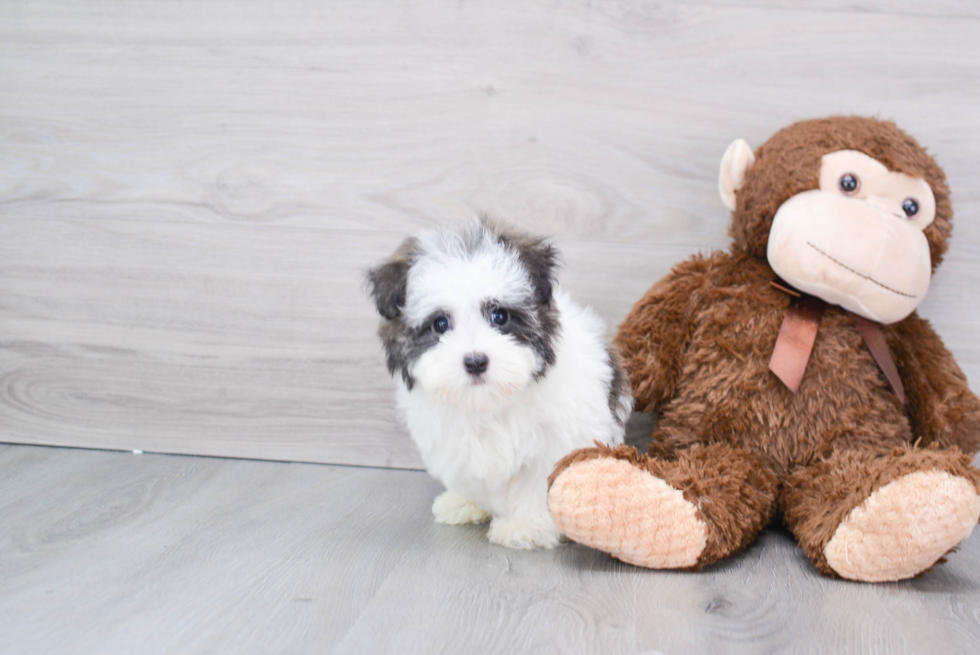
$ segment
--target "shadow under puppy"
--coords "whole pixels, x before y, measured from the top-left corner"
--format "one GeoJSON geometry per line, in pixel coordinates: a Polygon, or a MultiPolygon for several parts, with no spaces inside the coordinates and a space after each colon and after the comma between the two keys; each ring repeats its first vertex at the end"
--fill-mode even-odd
{"type": "Polygon", "coordinates": [[[388,261],[367,274],[382,322],[379,334],[386,350],[387,364],[396,381],[398,405],[427,470],[448,488],[432,505],[437,523],[460,524],[490,520],[489,541],[512,548],[554,547],[561,537],[547,506],[547,478],[557,462],[570,451],[598,443],[620,445],[633,401],[617,356],[605,344],[603,323],[591,310],[575,305],[567,294],[556,288],[558,250],[541,239],[503,229],[484,218],[466,227],[449,227],[406,240],[388,261]]]}

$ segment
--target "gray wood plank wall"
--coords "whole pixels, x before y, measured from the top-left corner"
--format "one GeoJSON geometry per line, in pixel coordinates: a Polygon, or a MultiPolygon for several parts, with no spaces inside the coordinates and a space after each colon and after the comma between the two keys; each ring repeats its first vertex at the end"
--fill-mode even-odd
{"type": "Polygon", "coordinates": [[[203,2],[11,2],[0,7],[0,441],[404,467],[420,464],[397,419],[361,275],[411,231],[485,211],[554,238],[565,253],[564,285],[614,326],[643,291],[677,262],[699,250],[727,247],[727,216],[715,192],[718,161],[729,141],[742,136],[755,146],[788,122],[837,112],[891,117],[930,148],[948,173],[956,215],[953,245],[920,312],[931,319],[975,385],[980,381],[977,290],[980,282],[980,5],[973,2],[576,2],[337,2],[214,0],[203,2]]]}

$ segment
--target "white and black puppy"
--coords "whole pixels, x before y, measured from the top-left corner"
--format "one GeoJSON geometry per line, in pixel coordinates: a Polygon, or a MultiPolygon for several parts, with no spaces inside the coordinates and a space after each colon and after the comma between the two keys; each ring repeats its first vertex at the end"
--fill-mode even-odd
{"type": "Polygon", "coordinates": [[[575,305],[567,294],[555,288],[558,251],[541,239],[500,229],[485,218],[468,226],[433,231],[405,241],[390,260],[367,274],[378,310],[383,318],[379,333],[386,351],[388,369],[396,377],[398,404],[428,472],[448,488],[434,501],[433,512],[437,521],[451,525],[492,520],[487,538],[492,542],[512,548],[554,547],[561,537],[547,508],[547,479],[559,459],[574,449],[592,446],[594,440],[613,445],[622,443],[633,400],[616,355],[605,346],[603,322],[590,310],[575,305]]]}

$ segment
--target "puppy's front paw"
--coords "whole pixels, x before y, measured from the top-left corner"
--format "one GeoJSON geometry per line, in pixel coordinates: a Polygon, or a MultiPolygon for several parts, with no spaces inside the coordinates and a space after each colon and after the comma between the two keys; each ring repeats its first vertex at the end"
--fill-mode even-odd
{"type": "Polygon", "coordinates": [[[480,523],[490,519],[491,515],[474,502],[451,490],[447,490],[435,499],[432,509],[436,522],[449,525],[458,525],[472,523],[480,523]]]}
{"type": "Polygon", "coordinates": [[[528,550],[539,548],[551,549],[558,545],[560,536],[559,532],[550,518],[543,518],[523,516],[516,516],[507,518],[497,517],[493,518],[488,533],[488,538],[490,542],[510,548],[528,550]]]}

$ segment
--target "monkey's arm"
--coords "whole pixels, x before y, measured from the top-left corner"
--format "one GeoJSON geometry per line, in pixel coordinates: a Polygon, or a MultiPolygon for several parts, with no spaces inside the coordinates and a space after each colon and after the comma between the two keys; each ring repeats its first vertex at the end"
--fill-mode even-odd
{"type": "Polygon", "coordinates": [[[630,380],[637,411],[656,412],[661,403],[672,396],[681,371],[681,359],[691,334],[693,314],[717,253],[709,259],[698,255],[676,266],[672,271],[653,286],[633,307],[619,328],[615,343],[621,355],[630,380]]]}
{"type": "Polygon", "coordinates": [[[980,399],[970,390],[965,376],[928,322],[914,313],[893,327],[889,341],[906,390],[908,414],[914,438],[921,438],[924,445],[935,443],[945,447],[954,446],[971,455],[980,450],[980,399]]]}

